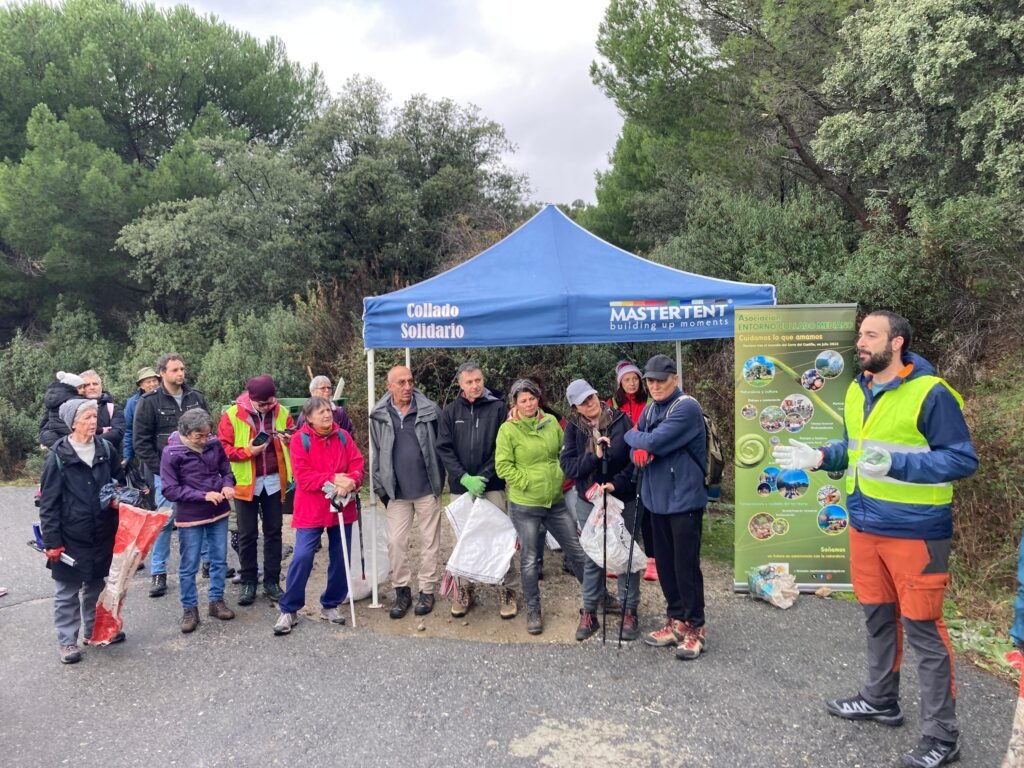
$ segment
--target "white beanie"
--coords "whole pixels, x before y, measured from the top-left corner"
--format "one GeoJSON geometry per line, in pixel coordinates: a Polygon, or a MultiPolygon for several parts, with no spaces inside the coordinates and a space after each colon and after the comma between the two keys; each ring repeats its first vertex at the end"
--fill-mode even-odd
{"type": "Polygon", "coordinates": [[[83,386],[85,382],[81,377],[75,374],[62,371],[57,371],[56,378],[63,383],[76,388],[83,386]]]}

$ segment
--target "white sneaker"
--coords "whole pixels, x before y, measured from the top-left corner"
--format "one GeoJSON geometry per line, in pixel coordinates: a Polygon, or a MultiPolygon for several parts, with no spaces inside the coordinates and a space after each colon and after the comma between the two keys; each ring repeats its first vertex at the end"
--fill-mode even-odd
{"type": "Polygon", "coordinates": [[[319,616],[320,619],[331,623],[344,625],[346,622],[346,618],[342,615],[337,607],[328,608],[322,607],[319,616]]]}
{"type": "Polygon", "coordinates": [[[273,631],[275,635],[281,635],[288,634],[298,622],[297,613],[288,613],[282,612],[274,626],[273,631]]]}

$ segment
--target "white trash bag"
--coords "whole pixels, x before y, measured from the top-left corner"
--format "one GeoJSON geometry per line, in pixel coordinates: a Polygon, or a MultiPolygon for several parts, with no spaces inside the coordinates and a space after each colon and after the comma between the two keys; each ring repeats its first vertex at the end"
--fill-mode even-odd
{"type": "Polygon", "coordinates": [[[517,537],[513,523],[503,511],[484,498],[474,498],[468,492],[445,509],[458,537],[446,568],[451,575],[489,584],[499,584],[503,582],[516,549],[517,537]],[[463,518],[466,504],[458,504],[464,499],[470,499],[469,514],[463,518]]]}
{"type": "MultiPolygon", "coordinates": [[[[607,570],[618,575],[625,574],[629,561],[630,544],[632,539],[623,519],[622,513],[624,508],[623,502],[610,494],[594,495],[593,501],[594,507],[587,519],[579,539],[581,546],[590,559],[600,566],[604,563],[605,551],[603,542],[605,509],[605,498],[607,510],[607,570]]],[[[646,567],[646,555],[638,544],[633,543],[632,558],[632,572],[643,571],[646,567]]]]}
{"type": "MultiPolygon", "coordinates": [[[[388,555],[388,533],[382,506],[378,507],[381,511],[376,512],[375,517],[371,517],[371,507],[362,508],[361,519],[365,526],[363,533],[363,543],[366,548],[365,557],[366,579],[363,578],[361,558],[362,554],[359,533],[360,521],[352,524],[350,555],[349,560],[352,595],[357,602],[371,596],[372,590],[371,552],[373,523],[376,519],[377,541],[376,555],[377,581],[378,585],[386,580],[391,570],[388,555]]],[[[348,604],[348,597],[343,603],[348,604]]]]}

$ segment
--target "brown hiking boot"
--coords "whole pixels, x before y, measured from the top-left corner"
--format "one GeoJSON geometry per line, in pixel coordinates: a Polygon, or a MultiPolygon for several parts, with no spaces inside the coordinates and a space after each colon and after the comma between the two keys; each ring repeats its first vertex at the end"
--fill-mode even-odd
{"type": "Polygon", "coordinates": [[[223,599],[221,599],[209,603],[208,608],[208,615],[221,620],[230,620],[234,618],[235,614],[227,605],[223,599]]]}
{"type": "Polygon", "coordinates": [[[502,588],[499,598],[499,614],[502,619],[511,619],[516,617],[518,611],[517,606],[517,599],[515,591],[502,588]]]}
{"type": "Polygon", "coordinates": [[[194,631],[200,623],[198,607],[184,609],[180,625],[181,633],[190,633],[194,631]]]}
{"type": "Polygon", "coordinates": [[[460,618],[466,615],[473,603],[474,598],[472,585],[468,581],[464,581],[460,579],[457,584],[455,594],[452,600],[450,611],[451,617],[460,618]]]}
{"type": "Polygon", "coordinates": [[[690,660],[698,658],[705,648],[706,642],[705,626],[697,627],[693,627],[688,623],[684,623],[685,631],[682,639],[677,646],[676,657],[685,660],[690,660]]]}

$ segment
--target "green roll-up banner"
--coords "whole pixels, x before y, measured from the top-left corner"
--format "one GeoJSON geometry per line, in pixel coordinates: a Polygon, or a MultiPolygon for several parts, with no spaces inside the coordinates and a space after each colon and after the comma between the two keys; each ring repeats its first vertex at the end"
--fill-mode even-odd
{"type": "Polygon", "coordinates": [[[856,374],[856,305],[798,305],[735,309],[736,409],[735,480],[736,484],[734,588],[746,591],[748,570],[766,565],[793,575],[801,591],[812,591],[824,586],[843,591],[851,588],[848,551],[848,522],[843,473],[779,469],[772,457],[772,447],[797,439],[815,448],[844,435],[843,407],[846,390],[856,374]]]}

